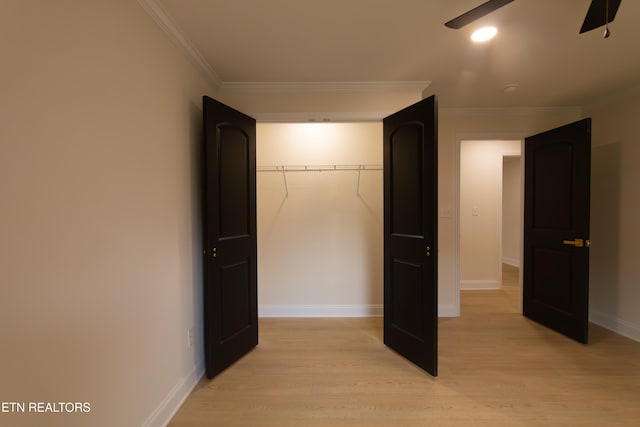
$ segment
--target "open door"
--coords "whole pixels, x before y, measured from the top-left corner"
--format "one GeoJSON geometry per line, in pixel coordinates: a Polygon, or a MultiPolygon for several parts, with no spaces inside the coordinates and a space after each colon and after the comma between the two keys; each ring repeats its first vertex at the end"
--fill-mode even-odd
{"type": "Polygon", "coordinates": [[[255,171],[256,123],[254,119],[206,96],[203,99],[204,123],[204,160],[203,230],[204,260],[204,337],[206,376],[212,378],[254,348],[258,342],[257,303],[256,187],[255,171]]]}
{"type": "Polygon", "coordinates": [[[524,139],[525,140],[525,196],[523,290],[523,315],[582,343],[588,343],[589,250],[591,119],[586,119],[524,139]]]}
{"type": "Polygon", "coordinates": [[[437,157],[437,99],[433,96],[383,119],[384,203],[384,342],[388,346],[434,376],[437,375],[437,157]]]}

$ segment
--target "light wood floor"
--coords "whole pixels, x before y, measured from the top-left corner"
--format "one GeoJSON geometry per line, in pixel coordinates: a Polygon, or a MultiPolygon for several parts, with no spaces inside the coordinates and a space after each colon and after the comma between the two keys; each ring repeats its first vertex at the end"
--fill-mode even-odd
{"type": "Polygon", "coordinates": [[[591,343],[585,346],[550,331],[519,314],[517,270],[505,268],[505,289],[497,291],[463,291],[461,298],[462,317],[441,319],[439,329],[439,377],[434,379],[384,346],[382,340],[382,318],[329,319],[260,319],[260,345],[233,366],[211,381],[202,380],[173,419],[169,426],[272,426],[276,427],[353,426],[363,427],[438,426],[640,426],[640,344],[596,326],[591,327],[591,343]]]}

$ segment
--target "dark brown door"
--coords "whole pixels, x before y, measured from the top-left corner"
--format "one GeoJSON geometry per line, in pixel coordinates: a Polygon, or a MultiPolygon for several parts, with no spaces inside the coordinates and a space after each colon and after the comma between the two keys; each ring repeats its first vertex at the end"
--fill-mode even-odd
{"type": "Polygon", "coordinates": [[[437,375],[437,166],[437,99],[433,96],[383,119],[384,142],[383,146],[384,176],[384,342],[388,346],[434,376],[437,375]]]}
{"type": "Polygon", "coordinates": [[[205,154],[203,211],[204,277],[204,335],[206,375],[210,379],[229,366],[256,346],[258,341],[257,304],[257,276],[255,154],[256,127],[254,119],[208,97],[203,97],[204,121],[204,148],[205,154]]]}
{"type": "Polygon", "coordinates": [[[524,315],[546,326],[583,343],[588,343],[589,250],[590,184],[591,119],[584,119],[525,139],[525,212],[523,284],[523,309],[524,315]]]}

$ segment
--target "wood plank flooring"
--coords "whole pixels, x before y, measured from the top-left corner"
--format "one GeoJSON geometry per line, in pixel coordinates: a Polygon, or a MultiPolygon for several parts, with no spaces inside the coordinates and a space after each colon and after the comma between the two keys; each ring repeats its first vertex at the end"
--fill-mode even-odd
{"type": "Polygon", "coordinates": [[[175,427],[198,426],[330,427],[347,426],[379,427],[414,426],[640,426],[640,344],[594,325],[591,329],[591,344],[585,346],[555,333],[523,317],[519,312],[516,268],[505,267],[503,289],[494,291],[464,291],[461,296],[461,317],[439,319],[439,377],[433,378],[383,345],[381,318],[314,319],[260,319],[260,345],[248,355],[213,380],[201,380],[169,425],[175,427]]]}

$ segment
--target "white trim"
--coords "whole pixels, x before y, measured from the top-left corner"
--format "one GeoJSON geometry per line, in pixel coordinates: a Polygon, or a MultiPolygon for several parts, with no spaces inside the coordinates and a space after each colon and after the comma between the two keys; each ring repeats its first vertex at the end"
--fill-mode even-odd
{"type": "Polygon", "coordinates": [[[350,93],[367,92],[387,92],[410,91],[419,91],[421,94],[431,83],[431,81],[343,81],[339,82],[222,82],[219,90],[249,92],[346,92],[350,93]]]}
{"type": "Polygon", "coordinates": [[[381,304],[373,305],[298,305],[293,304],[289,305],[258,304],[258,317],[381,317],[383,314],[383,307],[381,304]]]}
{"type": "MultiPolygon", "coordinates": [[[[260,304],[258,310],[260,318],[280,317],[284,318],[305,317],[328,318],[335,317],[383,317],[383,304],[367,305],[281,305],[260,304]]],[[[438,304],[438,317],[459,317],[459,312],[456,305],[446,305],[438,304]]]]}
{"type": "Polygon", "coordinates": [[[504,256],[502,258],[502,263],[518,268],[520,268],[520,261],[517,259],[504,256]]]}
{"type": "Polygon", "coordinates": [[[594,310],[590,310],[589,315],[589,320],[596,324],[633,340],[640,342],[640,325],[635,324],[625,320],[611,317],[601,312],[594,310]]]}
{"type": "Polygon", "coordinates": [[[220,78],[196,47],[192,43],[167,12],[158,4],[156,0],[137,0],[147,13],[156,23],[183,52],[189,58],[200,68],[216,87],[219,87],[222,82],[220,78]]]}
{"type": "Polygon", "coordinates": [[[503,248],[502,244],[503,236],[503,217],[502,213],[503,205],[503,178],[504,152],[499,152],[497,155],[496,173],[497,177],[495,185],[497,190],[496,201],[496,218],[497,216],[496,227],[498,255],[496,270],[498,274],[498,283],[501,284],[503,279],[502,274],[502,260],[503,248]]]}
{"type": "Polygon", "coordinates": [[[455,234],[454,247],[454,298],[455,310],[459,316],[461,312],[460,290],[461,274],[460,249],[461,235],[460,231],[461,225],[461,217],[460,213],[461,201],[461,143],[462,139],[456,134],[456,142],[454,146],[455,159],[454,160],[454,185],[455,201],[454,230],[455,234]]]}
{"type": "Polygon", "coordinates": [[[145,421],[142,427],[164,427],[168,424],[198,383],[203,376],[205,371],[204,366],[204,361],[202,360],[196,364],[190,374],[177,383],[145,421]]]}
{"type": "Polygon", "coordinates": [[[456,304],[447,305],[439,304],[438,307],[438,317],[459,317],[460,313],[456,304]]]}
{"type": "Polygon", "coordinates": [[[345,123],[356,122],[380,122],[386,117],[393,113],[391,112],[308,112],[306,113],[296,112],[268,113],[250,112],[247,114],[255,118],[258,122],[271,123],[290,123],[309,122],[316,123],[339,122],[345,123]]]}
{"type": "Polygon", "coordinates": [[[460,290],[492,290],[501,289],[501,285],[500,281],[496,280],[460,280],[460,290]]]}
{"type": "MultiPolygon", "coordinates": [[[[503,230],[504,228],[503,219],[504,177],[504,161],[506,157],[515,157],[521,159],[521,150],[519,151],[506,151],[498,153],[498,181],[497,185],[498,191],[497,201],[498,231],[499,262],[498,269],[499,282],[502,283],[503,278],[502,271],[502,264],[505,258],[503,254],[504,249],[503,246],[503,230]]],[[[522,220],[520,216],[518,230],[522,229],[523,225],[522,220]]],[[[522,142],[522,139],[517,139],[512,141],[522,142]]],[[[523,196],[521,192],[521,201],[523,196]]]]}
{"type": "MultiPolygon", "coordinates": [[[[575,114],[579,115],[583,114],[584,108],[576,106],[570,106],[566,107],[483,107],[460,108],[452,107],[443,107],[439,108],[439,115],[445,117],[450,117],[476,115],[499,115],[526,116],[534,114],[546,113],[553,114],[575,114]]],[[[510,138],[490,138],[493,139],[512,139],[510,138]]],[[[483,139],[481,138],[463,138],[466,139],[483,139]]]]}
{"type": "Polygon", "coordinates": [[[491,132],[471,132],[467,133],[456,133],[456,139],[459,145],[463,141],[471,140],[484,141],[511,141],[518,140],[523,141],[528,135],[522,132],[503,132],[499,133],[491,132]]]}

